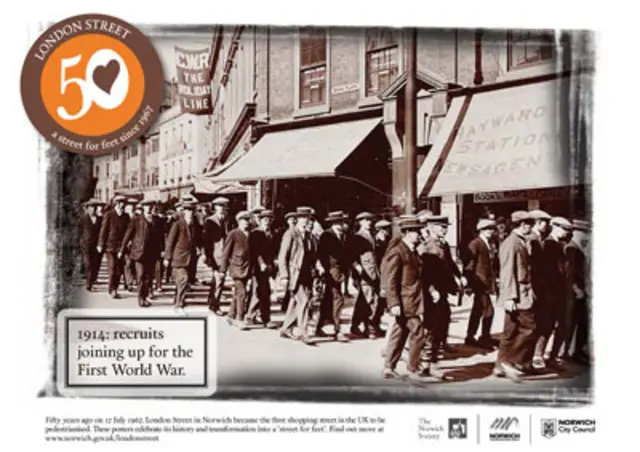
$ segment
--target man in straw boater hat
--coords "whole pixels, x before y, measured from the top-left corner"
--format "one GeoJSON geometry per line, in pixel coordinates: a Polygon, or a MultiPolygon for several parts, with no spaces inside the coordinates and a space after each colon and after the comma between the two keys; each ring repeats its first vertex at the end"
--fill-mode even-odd
{"type": "Polygon", "coordinates": [[[162,247],[163,235],[162,225],[156,220],[152,214],[152,207],[155,201],[149,200],[144,200],[140,203],[142,208],[142,214],[134,216],[130,222],[120,247],[119,256],[122,256],[126,249],[129,249],[129,255],[135,266],[135,273],[137,280],[137,296],[139,306],[144,307],[150,306],[148,298],[151,293],[151,289],[152,281],[155,270],[155,263],[159,258],[162,247]]]}
{"type": "Polygon", "coordinates": [[[366,334],[372,339],[382,335],[380,327],[380,279],[379,270],[376,259],[376,242],[372,228],[375,217],[371,212],[361,212],[355,218],[359,226],[357,231],[350,239],[350,261],[353,261],[353,280],[358,290],[351,323],[351,333],[359,336],[366,334]],[[365,331],[360,330],[360,323],[364,323],[365,331]]]}
{"type": "Polygon", "coordinates": [[[195,228],[194,213],[195,203],[189,202],[180,203],[182,213],[172,225],[166,241],[165,248],[164,265],[167,267],[171,266],[176,289],[174,301],[175,308],[180,311],[184,308],[187,293],[189,286],[189,269],[197,255],[198,237],[195,228]]]}
{"type": "Polygon", "coordinates": [[[203,246],[207,265],[212,269],[213,274],[209,290],[208,299],[209,309],[217,315],[221,316],[223,313],[220,307],[220,298],[222,293],[225,275],[220,270],[222,264],[222,260],[224,245],[229,230],[228,209],[229,199],[224,197],[217,197],[212,202],[213,213],[204,221],[204,229],[203,246]]]}
{"type": "Polygon", "coordinates": [[[283,236],[278,257],[278,263],[281,274],[281,283],[286,290],[290,291],[291,295],[290,301],[280,333],[281,337],[301,340],[308,345],[313,345],[308,329],[309,317],[309,306],[314,279],[314,275],[317,258],[317,246],[308,227],[309,222],[313,220],[316,211],[309,207],[298,207],[296,211],[297,221],[295,227],[288,229],[283,236]],[[300,331],[299,335],[294,335],[292,330],[296,323],[300,331]]]}
{"type": "Polygon", "coordinates": [[[96,207],[99,202],[95,199],[90,199],[84,203],[85,212],[80,217],[78,221],[78,229],[80,246],[82,253],[86,289],[90,292],[97,278],[100,262],[99,258],[101,257],[97,250],[98,240],[101,224],[101,218],[96,215],[96,207]]]}
{"type": "Polygon", "coordinates": [[[124,211],[126,197],[118,195],[113,198],[113,208],[108,211],[104,216],[99,235],[97,249],[98,253],[105,252],[107,256],[108,278],[108,292],[112,298],[120,298],[118,292],[118,288],[123,269],[123,260],[117,256],[129,222],[129,217],[124,211]]]}
{"type": "MultiPolygon", "coordinates": [[[[589,257],[590,251],[590,238],[591,226],[589,222],[584,220],[574,220],[571,240],[565,249],[567,260],[567,281],[569,309],[566,311],[570,314],[568,320],[567,349],[575,333],[575,346],[571,358],[578,362],[588,363],[590,359],[589,350],[590,280],[590,261],[589,257]]],[[[565,355],[569,352],[566,348],[565,355]]]]}
{"type": "Polygon", "coordinates": [[[259,311],[261,323],[266,327],[272,329],[276,327],[275,323],[271,321],[271,278],[275,277],[276,266],[275,265],[278,243],[272,229],[274,215],[271,210],[265,209],[258,214],[259,225],[249,233],[249,244],[251,252],[251,262],[253,278],[253,290],[246,316],[247,323],[255,323],[259,311]]]}
{"type": "Polygon", "coordinates": [[[334,326],[334,340],[345,342],[350,339],[340,330],[342,309],[344,305],[344,299],[342,288],[350,267],[349,251],[347,247],[346,225],[349,219],[348,215],[341,211],[330,212],[325,220],[329,227],[321,234],[318,244],[318,260],[326,272],[325,277],[325,292],[320,307],[316,331],[316,335],[320,337],[326,336],[322,328],[328,323],[334,326]]]}
{"type": "Polygon", "coordinates": [[[491,337],[491,331],[494,315],[494,309],[491,298],[496,292],[496,278],[494,261],[498,258],[494,254],[491,242],[496,232],[496,224],[494,220],[482,218],[477,223],[476,227],[477,235],[468,245],[464,269],[466,277],[473,292],[473,303],[468,323],[465,344],[491,349],[499,343],[491,337]],[[481,334],[477,341],[475,337],[479,326],[481,326],[481,334]]]}
{"type": "Polygon", "coordinates": [[[505,376],[515,382],[521,382],[522,370],[526,365],[536,339],[535,332],[534,297],[531,276],[531,263],[530,256],[527,246],[527,238],[534,222],[528,212],[522,211],[514,211],[511,216],[511,221],[513,229],[508,237],[501,243],[499,254],[500,265],[499,284],[500,288],[497,304],[505,310],[504,326],[499,346],[497,359],[493,372],[495,376],[505,376]]]}
{"type": "Polygon", "coordinates": [[[401,357],[405,342],[409,339],[409,351],[407,365],[410,380],[422,381],[429,377],[429,372],[421,369],[421,353],[425,344],[425,335],[422,318],[424,312],[422,270],[422,264],[417,252],[417,247],[420,242],[420,229],[424,226],[416,217],[407,216],[398,223],[402,238],[397,244],[388,250],[385,260],[382,277],[385,281],[387,304],[389,313],[395,320],[392,324],[384,360],[383,378],[397,378],[396,366],[401,357]]]}

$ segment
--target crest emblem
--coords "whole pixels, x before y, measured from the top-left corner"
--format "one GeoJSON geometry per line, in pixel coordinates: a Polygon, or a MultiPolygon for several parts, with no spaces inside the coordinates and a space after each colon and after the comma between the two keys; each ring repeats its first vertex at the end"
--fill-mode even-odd
{"type": "Polygon", "coordinates": [[[548,439],[552,438],[556,435],[557,431],[557,424],[555,419],[541,419],[541,432],[542,436],[548,439]]]}

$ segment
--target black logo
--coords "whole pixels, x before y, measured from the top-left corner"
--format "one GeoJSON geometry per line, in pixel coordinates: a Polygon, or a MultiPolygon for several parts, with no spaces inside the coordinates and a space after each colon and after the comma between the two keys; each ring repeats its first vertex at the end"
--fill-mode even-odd
{"type": "Polygon", "coordinates": [[[518,441],[522,438],[519,432],[519,421],[517,417],[499,417],[494,420],[490,426],[491,431],[489,437],[490,441],[518,441]]]}
{"type": "Polygon", "coordinates": [[[543,437],[549,439],[555,437],[557,433],[557,421],[554,419],[541,419],[541,433],[543,437]]]}
{"type": "Polygon", "coordinates": [[[467,418],[450,418],[448,421],[448,435],[450,439],[466,439],[468,434],[467,429],[467,418]]]}

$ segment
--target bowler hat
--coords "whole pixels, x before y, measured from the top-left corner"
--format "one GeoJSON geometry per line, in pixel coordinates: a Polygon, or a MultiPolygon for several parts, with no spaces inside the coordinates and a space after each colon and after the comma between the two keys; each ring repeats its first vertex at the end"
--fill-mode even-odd
{"type": "Polygon", "coordinates": [[[383,219],[378,221],[375,224],[375,228],[378,229],[382,229],[387,228],[391,226],[391,222],[383,219]]]}
{"type": "Polygon", "coordinates": [[[532,217],[530,216],[529,212],[523,211],[514,211],[511,215],[511,222],[515,224],[518,224],[522,222],[532,222],[534,221],[532,217]]]}
{"type": "Polygon", "coordinates": [[[127,198],[125,196],[121,195],[116,195],[113,199],[114,202],[126,202],[127,198]]]}
{"type": "Polygon", "coordinates": [[[479,219],[478,223],[477,224],[476,230],[479,231],[486,229],[492,229],[496,227],[496,222],[492,220],[482,218],[484,219],[479,219]]]}
{"type": "Polygon", "coordinates": [[[573,229],[577,231],[581,231],[588,232],[591,230],[591,225],[589,221],[585,220],[574,219],[573,222],[573,229]]]}
{"type": "Polygon", "coordinates": [[[433,224],[450,225],[449,219],[447,216],[443,215],[433,215],[425,217],[425,221],[429,224],[433,224]]]}
{"type": "Polygon", "coordinates": [[[533,210],[529,212],[529,216],[534,220],[544,220],[549,221],[553,218],[546,212],[538,209],[537,210],[533,210]]]}
{"type": "Polygon", "coordinates": [[[250,212],[245,210],[244,210],[237,213],[235,218],[238,221],[242,219],[246,220],[250,220],[251,216],[250,212]]]}
{"type": "Polygon", "coordinates": [[[221,205],[225,206],[229,204],[229,199],[224,197],[218,197],[214,199],[213,200],[211,204],[214,205],[221,205]]]}
{"type": "Polygon", "coordinates": [[[344,221],[348,220],[348,216],[342,211],[334,211],[329,213],[329,214],[325,219],[326,222],[330,223],[344,221]]]}
{"type": "Polygon", "coordinates": [[[299,217],[311,217],[315,215],[315,211],[312,207],[300,206],[302,207],[297,207],[296,212],[296,216],[299,217]]]}
{"type": "Polygon", "coordinates": [[[373,220],[375,217],[375,215],[369,212],[361,212],[355,217],[356,221],[365,220],[363,219],[373,220]]]}
{"type": "Polygon", "coordinates": [[[551,220],[551,225],[554,226],[570,231],[573,229],[573,225],[566,218],[562,217],[553,217],[551,220]]]}

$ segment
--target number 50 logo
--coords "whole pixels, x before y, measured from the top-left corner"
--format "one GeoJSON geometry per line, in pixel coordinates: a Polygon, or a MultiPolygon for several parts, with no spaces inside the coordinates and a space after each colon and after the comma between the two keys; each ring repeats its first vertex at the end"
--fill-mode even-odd
{"type": "Polygon", "coordinates": [[[112,152],[126,146],[145,132],[153,123],[159,112],[164,90],[164,83],[160,61],[148,38],[133,26],[113,17],[101,15],[84,15],[73,17],[54,25],[41,36],[32,47],[25,61],[22,77],[22,95],[26,110],[32,122],[44,137],[59,147],[76,152],[98,154],[112,152]],[[52,36],[63,36],[53,47],[48,37],[52,36]]]}

